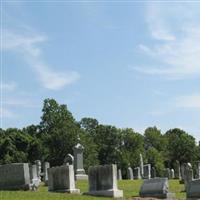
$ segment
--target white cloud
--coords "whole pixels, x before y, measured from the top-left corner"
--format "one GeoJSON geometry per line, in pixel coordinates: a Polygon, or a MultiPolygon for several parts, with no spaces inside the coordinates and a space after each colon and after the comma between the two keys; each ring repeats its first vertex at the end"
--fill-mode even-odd
{"type": "Polygon", "coordinates": [[[13,118],[17,118],[17,115],[11,111],[7,109],[4,108],[0,108],[0,118],[4,119],[7,118],[12,119],[13,118]]]}
{"type": "Polygon", "coordinates": [[[200,109],[200,94],[191,94],[193,95],[181,96],[180,96],[175,99],[175,103],[176,107],[185,108],[189,108],[200,109]]]}
{"type": "Polygon", "coordinates": [[[15,82],[11,82],[9,83],[2,83],[0,86],[1,90],[10,91],[14,91],[16,89],[17,85],[15,82]]]}
{"type": "Polygon", "coordinates": [[[147,18],[148,26],[154,42],[153,45],[139,44],[139,48],[145,56],[149,57],[153,60],[155,64],[151,64],[147,66],[141,66],[133,67],[133,69],[139,72],[148,74],[153,75],[163,75],[167,78],[179,79],[191,77],[198,76],[200,75],[200,65],[199,61],[200,53],[200,27],[199,22],[200,16],[200,12],[196,12],[194,6],[190,8],[195,14],[188,13],[188,7],[184,5],[177,8],[177,10],[173,10],[172,6],[162,5],[156,4],[156,7],[153,3],[152,6],[148,7],[147,18]],[[182,13],[184,13],[184,17],[180,17],[182,13]]]}
{"type": "Polygon", "coordinates": [[[28,32],[29,33],[23,34],[18,34],[13,32],[9,30],[5,30],[5,41],[3,44],[3,49],[5,50],[9,50],[17,52],[21,55],[28,65],[32,67],[37,74],[40,81],[45,88],[53,90],[58,90],[63,88],[63,87],[71,84],[78,80],[79,76],[78,72],[72,71],[58,72],[54,70],[52,70],[44,60],[42,56],[43,52],[41,48],[40,49],[40,44],[46,41],[47,37],[46,36],[28,32]]]}

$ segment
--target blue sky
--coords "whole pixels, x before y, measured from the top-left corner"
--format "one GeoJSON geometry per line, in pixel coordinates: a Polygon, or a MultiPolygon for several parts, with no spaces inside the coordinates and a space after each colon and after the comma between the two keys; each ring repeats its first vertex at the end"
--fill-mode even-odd
{"type": "Polygon", "coordinates": [[[66,104],[78,121],[83,117],[94,117],[101,123],[114,125],[118,127],[131,127],[135,130],[143,133],[144,129],[154,125],[161,129],[163,133],[170,128],[178,127],[185,130],[200,140],[200,21],[200,2],[186,3],[182,2],[130,1],[47,1],[2,1],[1,25],[2,35],[2,46],[1,50],[2,56],[2,97],[1,120],[3,128],[12,127],[20,127],[39,123],[44,98],[55,98],[59,103],[66,104]]]}

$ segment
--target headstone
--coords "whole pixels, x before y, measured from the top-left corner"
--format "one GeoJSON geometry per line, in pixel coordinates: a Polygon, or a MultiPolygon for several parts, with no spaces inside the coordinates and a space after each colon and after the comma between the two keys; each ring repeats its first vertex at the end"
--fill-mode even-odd
{"type": "Polygon", "coordinates": [[[0,190],[16,190],[20,189],[25,190],[29,190],[30,188],[30,180],[29,167],[28,163],[14,163],[12,164],[0,165],[0,190]]]}
{"type": "Polygon", "coordinates": [[[181,180],[181,175],[180,162],[178,161],[177,160],[174,164],[174,173],[175,179],[177,179],[181,180]]]}
{"type": "Polygon", "coordinates": [[[189,183],[187,189],[187,200],[193,199],[195,200],[200,199],[200,179],[196,180],[194,180],[189,183]]]}
{"type": "Polygon", "coordinates": [[[48,185],[48,171],[47,171],[49,167],[50,169],[50,163],[48,162],[44,162],[43,168],[44,176],[43,175],[44,179],[45,180],[43,180],[46,186],[48,185]]]}
{"type": "Polygon", "coordinates": [[[144,180],[143,184],[140,189],[140,197],[144,197],[143,198],[147,197],[152,198],[158,198],[171,199],[175,198],[175,194],[171,193],[169,193],[168,179],[166,178],[153,178],[155,179],[144,180]]]}
{"type": "Polygon", "coordinates": [[[171,168],[170,173],[170,179],[174,179],[175,178],[175,174],[173,173],[175,173],[173,168],[172,170],[171,168]]]}
{"type": "Polygon", "coordinates": [[[164,171],[164,177],[170,179],[170,169],[169,168],[165,168],[164,171]]]}
{"type": "Polygon", "coordinates": [[[80,190],[75,188],[75,184],[74,173],[73,165],[65,165],[57,167],[49,168],[48,169],[48,189],[49,191],[58,192],[78,193],[80,193],[80,190]]]}
{"type": "Polygon", "coordinates": [[[106,165],[102,166],[97,166],[89,167],[89,192],[83,194],[86,194],[96,196],[107,196],[117,198],[123,197],[123,192],[122,190],[118,190],[117,183],[117,166],[115,165],[106,165]]]}
{"type": "Polygon", "coordinates": [[[64,165],[74,165],[74,158],[71,154],[67,154],[67,155],[64,159],[64,165]]]}
{"type": "Polygon", "coordinates": [[[200,162],[198,161],[199,162],[195,162],[194,169],[194,178],[196,179],[200,179],[200,162]]]}
{"type": "Polygon", "coordinates": [[[144,175],[144,168],[143,157],[141,153],[140,154],[140,171],[142,179],[144,175]]]}
{"type": "Polygon", "coordinates": [[[118,180],[122,180],[122,176],[121,169],[118,169],[117,174],[117,178],[118,180]]]}
{"type": "Polygon", "coordinates": [[[83,167],[83,155],[84,147],[79,143],[73,148],[74,154],[74,160],[75,176],[76,180],[87,180],[88,178],[88,177],[85,173],[85,171],[83,167]]]}
{"type": "Polygon", "coordinates": [[[35,165],[29,164],[30,181],[30,189],[33,190],[37,190],[37,189],[39,186],[41,181],[40,180],[38,177],[37,170],[37,166],[35,165]]]}
{"type": "Polygon", "coordinates": [[[185,190],[187,191],[188,184],[193,180],[193,172],[192,165],[189,163],[185,164],[184,165],[185,168],[184,173],[184,178],[185,190]]]}
{"type": "Polygon", "coordinates": [[[144,175],[143,176],[144,179],[150,179],[151,177],[151,164],[147,164],[143,166],[144,175]]]}
{"type": "Polygon", "coordinates": [[[134,178],[137,179],[141,179],[141,176],[140,167],[136,167],[135,169],[134,167],[134,178]]]}
{"type": "Polygon", "coordinates": [[[127,172],[127,177],[129,180],[133,180],[134,179],[133,172],[132,168],[129,166],[127,172]]]}
{"type": "Polygon", "coordinates": [[[37,170],[37,175],[41,182],[41,161],[40,160],[36,160],[35,162],[37,170]]]}
{"type": "Polygon", "coordinates": [[[156,171],[155,167],[152,167],[151,170],[151,178],[155,178],[156,176],[156,171]]]}

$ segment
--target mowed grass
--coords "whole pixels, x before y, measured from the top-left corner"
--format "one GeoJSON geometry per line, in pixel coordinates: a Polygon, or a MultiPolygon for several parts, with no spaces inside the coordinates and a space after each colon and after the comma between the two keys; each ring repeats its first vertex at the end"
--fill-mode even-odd
{"type": "MultiPolygon", "coordinates": [[[[41,185],[38,190],[39,191],[32,192],[34,191],[0,191],[0,200],[110,200],[113,198],[96,197],[83,195],[79,195],[64,193],[58,193],[48,192],[48,188],[42,185],[41,185]]],[[[139,190],[142,183],[142,180],[123,180],[118,182],[118,188],[124,191],[124,199],[129,200],[132,198],[130,197],[135,197],[139,195],[139,190]]],[[[177,199],[185,199],[185,194],[186,193],[182,192],[184,188],[184,185],[180,185],[178,180],[171,180],[169,181],[170,187],[170,192],[175,192],[176,194],[177,199]]],[[[82,193],[88,191],[88,182],[86,181],[78,181],[76,187],[80,189],[82,193]]]]}

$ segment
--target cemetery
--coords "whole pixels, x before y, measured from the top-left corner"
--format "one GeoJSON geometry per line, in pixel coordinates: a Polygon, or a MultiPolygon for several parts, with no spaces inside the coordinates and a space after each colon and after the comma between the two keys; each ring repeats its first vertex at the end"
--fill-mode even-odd
{"type": "Polygon", "coordinates": [[[32,126],[22,131],[15,129],[9,129],[2,133],[0,147],[1,151],[0,180],[0,200],[46,200],[101,199],[113,199],[136,200],[141,199],[196,200],[200,199],[200,146],[196,143],[194,138],[182,130],[178,129],[172,129],[162,135],[160,131],[155,127],[150,127],[146,129],[143,136],[130,129],[121,130],[114,127],[99,124],[96,119],[85,118],[77,125],[67,108],[59,105],[55,100],[47,99],[44,106],[42,120],[40,124],[41,133],[36,127],[32,126]],[[55,108],[66,115],[51,115],[55,108]],[[52,125],[47,126],[49,118],[54,121],[53,125],[56,131],[52,131],[52,125]],[[34,141],[41,142],[41,146],[30,146],[34,141]],[[30,131],[37,135],[38,139],[34,136],[28,135],[30,131]],[[5,143],[12,138],[13,145],[9,143],[5,143]],[[14,156],[9,159],[9,155],[15,154],[19,156],[14,156]],[[25,152],[27,157],[22,159],[25,152]],[[182,149],[179,153],[176,148],[182,149]],[[15,150],[10,149],[15,145],[15,150]],[[23,146],[22,151],[18,148],[23,146]],[[141,141],[141,143],[136,143],[136,141],[141,141]],[[42,135],[43,131],[47,134],[42,135]],[[168,155],[164,153],[167,151],[168,155]]]}

